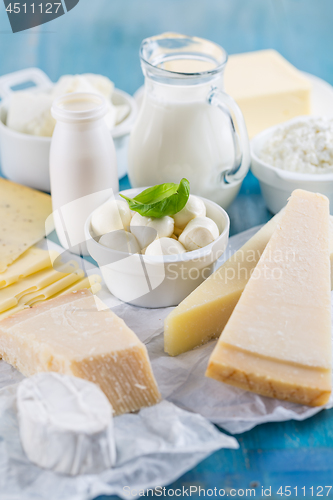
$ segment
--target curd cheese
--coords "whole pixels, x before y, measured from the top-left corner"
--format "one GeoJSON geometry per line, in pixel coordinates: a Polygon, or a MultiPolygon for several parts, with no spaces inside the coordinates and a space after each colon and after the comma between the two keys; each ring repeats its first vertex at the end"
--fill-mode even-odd
{"type": "Polygon", "coordinates": [[[325,174],[333,172],[333,120],[323,117],[316,117],[302,120],[279,127],[268,140],[261,151],[260,158],[267,163],[277,168],[294,172],[316,174],[325,174]]]}

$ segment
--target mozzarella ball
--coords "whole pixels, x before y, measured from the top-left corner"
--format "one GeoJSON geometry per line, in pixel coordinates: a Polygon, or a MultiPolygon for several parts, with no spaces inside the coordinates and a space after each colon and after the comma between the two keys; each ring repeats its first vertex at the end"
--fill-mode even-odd
{"type": "Polygon", "coordinates": [[[167,216],[159,218],[146,217],[142,216],[137,212],[132,218],[130,225],[130,231],[134,234],[138,241],[141,248],[145,248],[157,238],[165,237],[169,237],[173,234],[174,226],[174,221],[172,217],[167,216]]]}
{"type": "Polygon", "coordinates": [[[140,248],[138,243],[134,235],[122,229],[120,230],[112,231],[109,233],[102,235],[99,241],[100,244],[111,249],[116,250],[123,252],[132,254],[135,253],[140,253],[140,248]]]}
{"type": "Polygon", "coordinates": [[[199,198],[193,195],[190,195],[186,204],[184,208],[173,216],[175,222],[175,226],[180,229],[184,229],[189,222],[196,217],[206,217],[206,207],[203,201],[199,198]]]}
{"type": "Polygon", "coordinates": [[[127,203],[127,202],[120,200],[109,200],[99,207],[93,214],[91,221],[91,227],[97,237],[98,236],[114,231],[123,229],[129,230],[129,227],[131,219],[131,212],[127,203]]]}
{"type": "Polygon", "coordinates": [[[179,242],[184,246],[187,251],[192,251],[197,249],[202,248],[211,243],[218,238],[219,234],[219,229],[215,222],[211,219],[207,217],[196,217],[189,222],[182,233],[179,237],[179,242]]]}
{"type": "Polygon", "coordinates": [[[166,237],[162,237],[153,241],[145,250],[145,255],[151,256],[158,255],[174,255],[181,254],[186,252],[186,250],[181,243],[174,239],[166,237]]]}

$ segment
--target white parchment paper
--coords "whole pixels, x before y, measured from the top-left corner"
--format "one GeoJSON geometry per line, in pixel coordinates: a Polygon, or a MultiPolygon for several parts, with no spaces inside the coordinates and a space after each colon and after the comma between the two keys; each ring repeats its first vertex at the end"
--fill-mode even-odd
{"type": "MultiPolygon", "coordinates": [[[[118,457],[116,467],[100,475],[71,478],[43,470],[31,464],[25,456],[20,443],[16,414],[16,384],[24,377],[5,362],[0,361],[0,499],[51,500],[80,500],[91,499],[101,494],[116,494],[125,498],[124,485],[138,492],[147,488],[165,485],[175,480],[210,454],[223,447],[235,448],[239,445],[235,439],[218,431],[210,422],[217,424],[232,433],[240,433],[264,422],[282,421],[291,419],[303,420],[319,412],[322,408],[311,408],[267,398],[220,383],[204,376],[209,357],[216,341],[176,357],[170,357],[163,352],[163,321],[172,308],[156,309],[139,308],[122,303],[108,292],[104,285],[98,295],[115,313],[119,315],[147,346],[156,379],[164,400],[154,407],[142,410],[138,414],[116,417],[115,421],[118,457]]],[[[244,244],[260,227],[256,227],[231,238],[224,258],[229,256],[244,244]]],[[[98,269],[90,263],[72,255],[69,257],[77,259],[88,274],[100,273],[98,269]]],[[[48,248],[62,249],[51,242],[48,248]]],[[[333,407],[333,397],[325,407],[333,407]]],[[[46,247],[45,241],[39,246],[46,247]]]]}
{"type": "Polygon", "coordinates": [[[33,465],[26,457],[21,446],[16,410],[16,393],[17,385],[11,385],[0,390],[0,498],[8,500],[90,500],[102,494],[115,494],[125,498],[129,497],[127,487],[131,490],[130,498],[136,498],[144,489],[167,485],[179,477],[213,452],[221,448],[238,448],[236,439],[220,432],[207,420],[200,415],[187,412],[168,402],[164,401],[153,407],[141,410],[138,414],[123,415],[114,419],[117,454],[116,466],[98,475],[84,475],[73,477],[56,474],[33,465]]]}

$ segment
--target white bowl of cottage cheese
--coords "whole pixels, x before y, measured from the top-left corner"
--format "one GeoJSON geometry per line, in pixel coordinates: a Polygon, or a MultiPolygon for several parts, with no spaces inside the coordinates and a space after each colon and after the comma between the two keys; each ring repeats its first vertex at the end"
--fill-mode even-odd
{"type": "Polygon", "coordinates": [[[299,188],[314,192],[318,192],[327,196],[330,200],[333,214],[333,119],[320,116],[301,116],[263,131],[251,140],[251,169],[253,173],[259,180],[262,193],[268,208],[271,212],[276,213],[284,207],[293,190],[299,188]]]}

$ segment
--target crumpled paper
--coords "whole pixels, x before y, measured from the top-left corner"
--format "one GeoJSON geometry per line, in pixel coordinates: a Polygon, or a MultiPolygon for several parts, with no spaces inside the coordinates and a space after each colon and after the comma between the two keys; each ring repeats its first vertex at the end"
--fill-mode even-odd
{"type": "Polygon", "coordinates": [[[32,464],[24,454],[20,441],[16,407],[16,393],[17,385],[11,385],[0,390],[0,499],[49,500],[89,500],[103,494],[112,495],[128,498],[129,487],[133,499],[143,490],[171,483],[213,452],[221,448],[239,448],[235,439],[220,432],[202,416],[184,411],[171,403],[164,401],[150,408],[143,409],[137,414],[123,415],[114,419],[117,458],[115,467],[97,475],[84,475],[73,477],[58,474],[40,468],[32,464]]]}
{"type": "MultiPolygon", "coordinates": [[[[263,397],[213,380],[204,376],[209,357],[215,345],[215,341],[176,357],[170,357],[163,352],[163,321],[172,308],[154,309],[139,308],[119,301],[103,286],[98,296],[131,327],[147,347],[159,388],[165,401],[154,407],[142,410],[137,415],[126,415],[116,418],[118,458],[117,467],[100,475],[71,478],[60,476],[31,465],[24,456],[19,440],[15,411],[15,384],[24,377],[4,362],[0,360],[0,390],[0,419],[0,498],[19,498],[24,488],[25,499],[58,500],[65,498],[76,500],[90,499],[102,494],[116,494],[125,498],[123,487],[127,482],[133,491],[168,484],[193,467],[212,452],[222,447],[237,448],[237,441],[217,431],[207,420],[211,421],[232,433],[241,433],[265,422],[283,421],[292,419],[303,420],[320,411],[323,407],[313,408],[263,397]]],[[[260,227],[256,227],[230,238],[227,250],[218,263],[219,266],[247,241],[260,227]]],[[[70,254],[71,259],[76,259],[88,275],[100,272],[93,264],[70,254]]],[[[49,241],[48,247],[62,251],[59,246],[49,241]]],[[[325,407],[333,408],[333,396],[325,407]]],[[[39,246],[46,249],[46,242],[42,241],[39,246]]]]}

